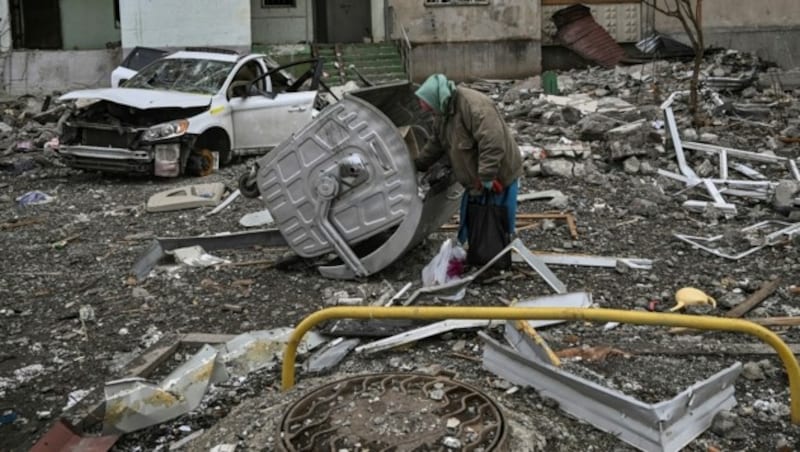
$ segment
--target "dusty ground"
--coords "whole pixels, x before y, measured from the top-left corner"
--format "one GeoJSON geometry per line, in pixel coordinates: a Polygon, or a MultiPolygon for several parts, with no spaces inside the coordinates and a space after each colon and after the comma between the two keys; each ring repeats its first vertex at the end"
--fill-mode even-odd
{"type": "MultiPolygon", "coordinates": [[[[0,270],[0,410],[9,409],[18,414],[16,423],[0,426],[0,450],[27,450],[49,427],[66,406],[68,395],[75,390],[102,389],[103,383],[121,376],[124,365],[163,335],[195,332],[228,334],[293,325],[312,312],[325,306],[330,289],[378,295],[384,280],[396,288],[413,281],[418,288],[420,271],[448,235],[439,233],[383,273],[360,282],[336,282],[321,278],[311,264],[296,264],[284,269],[256,266],[181,269],[177,274],[159,273],[137,284],[129,279],[130,268],[155,236],[193,235],[243,229],[237,222],[242,215],[262,208],[261,201],[240,199],[217,216],[205,218],[202,210],[152,214],[144,212],[144,203],[154,192],[195,182],[220,181],[233,185],[247,164],[239,163],[201,180],[156,181],[105,176],[63,169],[43,168],[16,175],[0,172],[1,222],[0,242],[4,255],[0,270]],[[55,196],[53,203],[22,208],[13,199],[33,189],[55,196]],[[78,309],[89,304],[97,318],[82,331],[78,309]],[[31,224],[15,227],[14,223],[31,219],[31,224]]],[[[569,197],[566,207],[577,219],[580,238],[574,241],[563,224],[545,224],[518,234],[530,249],[654,259],[652,271],[550,267],[571,291],[589,290],[600,307],[643,310],[654,300],[658,310],[671,307],[673,291],[686,285],[701,288],[721,302],[716,309],[693,308],[689,312],[719,315],[774,277],[783,278],[778,290],[748,316],[757,317],[798,315],[800,298],[789,291],[800,269],[797,241],[766,249],[739,261],[728,261],[693,249],[672,237],[673,232],[707,235],[736,230],[765,219],[784,219],[766,205],[742,203],[737,217],[715,219],[682,210],[678,185],[654,174],[630,174],[601,158],[591,176],[570,179],[527,177],[520,191],[558,189],[569,197]]],[[[275,450],[276,426],[288,402],[321,383],[356,374],[393,371],[454,372],[459,380],[481,387],[505,409],[515,432],[514,450],[631,450],[625,443],[561,413],[556,405],[528,389],[514,390],[480,367],[481,343],[474,331],[461,331],[401,349],[364,357],[350,355],[332,374],[317,376],[299,375],[300,386],[289,394],[280,394],[278,370],[257,372],[241,383],[226,383],[214,388],[198,410],[167,423],[122,437],[114,450],[159,450],[201,428],[207,433],[190,446],[204,451],[218,444],[238,444],[241,450],[275,450]]],[[[756,342],[741,335],[714,333],[674,336],[661,328],[622,326],[607,332],[598,324],[572,323],[541,329],[554,350],[579,345],[611,345],[634,355],[629,358],[613,356],[600,363],[571,363],[567,366],[646,401],[661,400],[735,362],[762,362],[765,380],[737,379],[736,431],[703,433],[687,450],[794,450],[800,446],[800,430],[788,421],[788,379],[775,355],[693,354],[680,351],[756,342]],[[647,347],[672,351],[668,354],[636,353],[647,347]]],[[[471,286],[463,304],[502,306],[500,299],[523,299],[551,293],[545,283],[514,268],[507,279],[471,286]]],[[[236,262],[279,258],[285,250],[253,249],[213,253],[236,262]]],[[[674,166],[671,151],[648,159],[654,167],[674,166]]],[[[521,212],[553,210],[543,201],[522,202],[521,212]]],[[[797,329],[775,329],[788,343],[800,342],[797,329]]],[[[716,133],[753,137],[756,130],[728,129],[716,133]]],[[[797,158],[796,144],[781,151],[797,158]]]]}

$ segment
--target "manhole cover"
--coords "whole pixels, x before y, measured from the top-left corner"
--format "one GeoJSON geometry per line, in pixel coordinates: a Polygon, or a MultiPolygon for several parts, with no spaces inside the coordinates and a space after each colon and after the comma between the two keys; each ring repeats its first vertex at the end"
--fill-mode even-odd
{"type": "Polygon", "coordinates": [[[285,414],[280,425],[281,443],[285,451],[366,451],[409,452],[458,450],[463,451],[499,451],[505,440],[505,429],[502,415],[496,404],[486,395],[471,386],[442,377],[412,374],[376,374],[345,379],[320,387],[294,403],[285,414]]]}

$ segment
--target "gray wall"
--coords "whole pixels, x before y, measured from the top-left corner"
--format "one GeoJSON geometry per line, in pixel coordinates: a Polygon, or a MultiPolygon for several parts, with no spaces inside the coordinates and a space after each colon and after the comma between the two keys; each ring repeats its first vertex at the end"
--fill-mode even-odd
{"type": "Polygon", "coordinates": [[[120,61],[120,49],[104,50],[63,51],[12,51],[5,61],[3,73],[6,92],[12,95],[31,94],[49,94],[55,91],[64,93],[70,90],[110,86],[110,74],[120,61]]]}
{"type": "MultiPolygon", "coordinates": [[[[800,66],[800,0],[761,0],[757,2],[750,0],[704,0],[703,21],[707,46],[717,46],[755,53],[760,57],[775,62],[784,67],[788,68],[800,66]]],[[[656,12],[655,17],[655,30],[679,37],[684,33],[679,21],[656,12]]],[[[658,0],[662,5],[664,0],[658,0]]]]}
{"type": "Polygon", "coordinates": [[[258,44],[296,43],[313,40],[313,16],[311,8],[311,0],[296,0],[296,7],[277,7],[261,8],[261,0],[251,0],[251,12],[252,42],[258,44]]]}
{"type": "Polygon", "coordinates": [[[450,78],[461,81],[480,78],[520,79],[530,77],[541,72],[541,46],[538,41],[528,40],[506,40],[502,41],[482,41],[470,42],[417,44],[412,48],[413,68],[412,80],[421,81],[431,74],[439,72],[444,73],[450,78]]]}
{"type": "Polygon", "coordinates": [[[138,46],[165,48],[183,48],[189,46],[205,46],[230,48],[241,51],[249,51],[251,44],[251,0],[190,0],[120,0],[122,46],[126,51],[138,46]]]}
{"type": "Polygon", "coordinates": [[[426,6],[423,1],[390,0],[393,15],[392,38],[398,38],[402,35],[401,27],[406,29],[413,48],[413,79],[419,80],[434,72],[441,72],[460,80],[477,77],[492,78],[508,78],[527,77],[541,71],[541,31],[540,2],[528,0],[494,0],[473,5],[450,5],[426,6]]]}

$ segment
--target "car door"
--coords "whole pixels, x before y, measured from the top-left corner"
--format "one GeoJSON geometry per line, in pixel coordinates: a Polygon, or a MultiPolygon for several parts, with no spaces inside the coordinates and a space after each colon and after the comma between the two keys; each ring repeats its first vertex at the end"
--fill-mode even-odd
{"type": "MultiPolygon", "coordinates": [[[[229,102],[231,110],[235,140],[237,150],[254,151],[271,149],[305,125],[311,121],[316,91],[302,92],[271,92],[271,83],[259,87],[260,93],[250,93],[246,95],[237,95],[233,92],[229,102]]],[[[240,80],[246,80],[249,74],[242,75],[236,74],[231,83],[240,80]]],[[[262,63],[258,62],[258,66],[263,71],[262,63]]],[[[242,70],[247,66],[243,65],[242,70]]]]}

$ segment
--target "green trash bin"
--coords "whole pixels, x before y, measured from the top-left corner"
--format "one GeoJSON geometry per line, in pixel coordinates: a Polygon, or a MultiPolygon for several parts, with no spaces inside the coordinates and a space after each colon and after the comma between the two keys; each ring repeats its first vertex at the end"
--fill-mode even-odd
{"type": "Polygon", "coordinates": [[[542,74],[542,86],[545,94],[552,95],[559,95],[558,80],[557,74],[553,71],[547,71],[542,74]]]}

